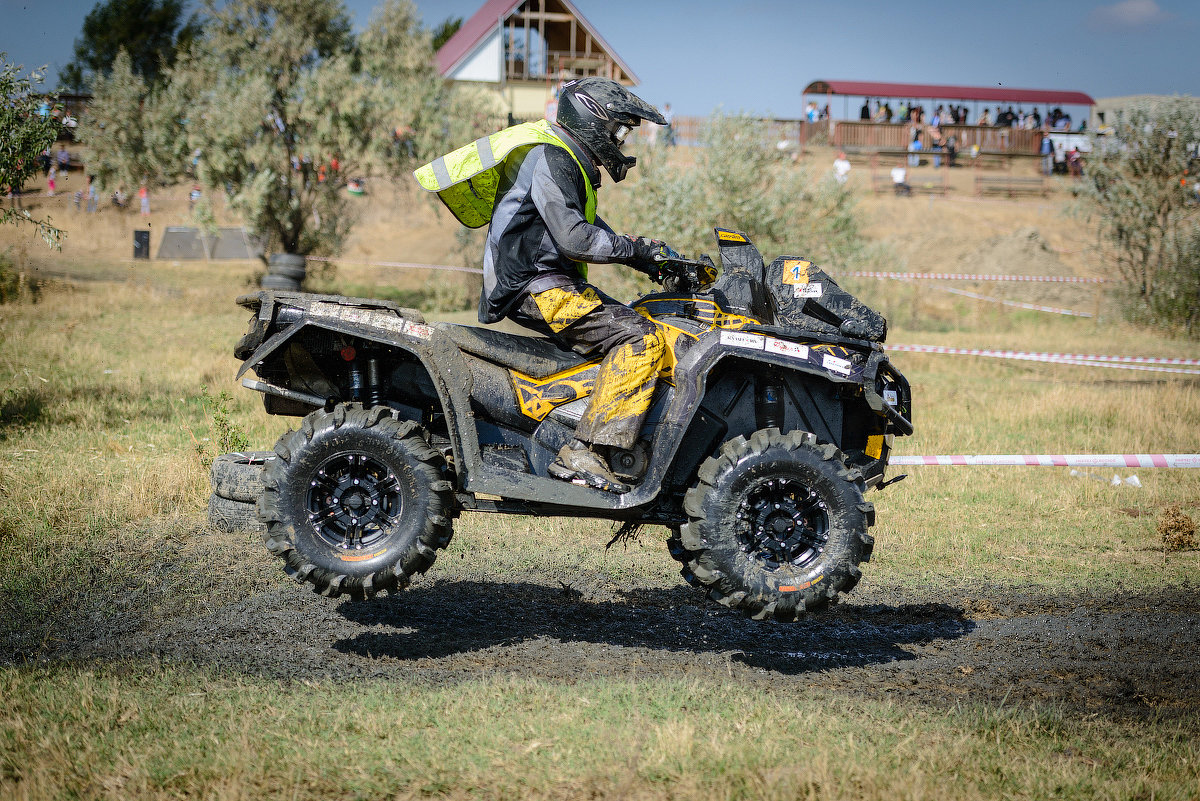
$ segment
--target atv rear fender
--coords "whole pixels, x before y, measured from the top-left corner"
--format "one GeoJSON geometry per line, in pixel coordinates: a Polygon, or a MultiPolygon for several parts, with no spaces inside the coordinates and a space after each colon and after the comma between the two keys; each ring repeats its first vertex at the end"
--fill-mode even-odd
{"type": "Polygon", "coordinates": [[[469,417],[471,384],[470,372],[457,348],[433,325],[427,324],[419,311],[384,301],[300,293],[261,291],[239,297],[237,303],[256,313],[249,330],[235,348],[235,355],[244,361],[237,374],[244,386],[262,392],[269,413],[300,416],[326,404],[348,401],[342,386],[289,386],[291,381],[270,380],[288,372],[279,367],[288,357],[288,345],[296,340],[326,333],[349,341],[372,344],[389,354],[393,362],[408,365],[406,375],[415,397],[433,402],[446,425],[446,432],[457,463],[463,465],[464,447],[460,429],[464,413],[469,417]],[[242,378],[252,369],[264,380],[242,378]],[[461,376],[457,381],[446,380],[449,375],[461,376]]]}

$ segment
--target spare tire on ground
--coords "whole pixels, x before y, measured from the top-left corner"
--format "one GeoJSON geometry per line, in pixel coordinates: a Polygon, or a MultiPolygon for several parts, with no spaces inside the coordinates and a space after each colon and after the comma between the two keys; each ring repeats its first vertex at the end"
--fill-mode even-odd
{"type": "Polygon", "coordinates": [[[210,470],[210,478],[213,494],[232,500],[255,504],[262,493],[262,477],[263,467],[267,461],[277,458],[273,451],[230,452],[219,456],[214,460],[210,470]]]}
{"type": "Polygon", "coordinates": [[[232,500],[215,494],[210,495],[207,513],[207,518],[210,525],[217,530],[228,532],[251,531],[265,531],[265,526],[259,521],[257,513],[257,504],[232,500]]]}

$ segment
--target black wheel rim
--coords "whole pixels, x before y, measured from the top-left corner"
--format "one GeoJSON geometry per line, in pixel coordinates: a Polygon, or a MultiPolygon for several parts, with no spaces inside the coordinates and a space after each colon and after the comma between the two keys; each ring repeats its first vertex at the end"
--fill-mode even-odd
{"type": "Polygon", "coordinates": [[[369,548],[387,538],[403,510],[400,481],[388,466],[370,455],[358,452],[338,454],[327,458],[318,468],[311,482],[306,501],[309,522],[321,540],[333,547],[349,550],[369,548]]]}
{"type": "Polygon", "coordinates": [[[772,569],[784,566],[803,567],[818,557],[828,541],[830,516],[828,507],[812,487],[795,478],[777,477],[757,482],[745,492],[737,512],[740,545],[743,551],[772,569]]]}

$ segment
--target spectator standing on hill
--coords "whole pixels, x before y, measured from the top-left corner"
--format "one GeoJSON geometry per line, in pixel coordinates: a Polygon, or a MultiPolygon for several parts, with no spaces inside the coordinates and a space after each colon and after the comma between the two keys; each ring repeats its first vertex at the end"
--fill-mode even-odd
{"type": "Polygon", "coordinates": [[[145,217],[150,215],[150,208],[148,187],[144,181],[140,187],[138,193],[140,201],[141,216],[145,217]]]}
{"type": "Polygon", "coordinates": [[[47,174],[47,194],[53,197],[56,193],[57,168],[52,165],[47,174]]]}
{"type": "Polygon", "coordinates": [[[58,170],[61,174],[64,181],[69,177],[70,161],[70,156],[64,144],[60,146],[60,149],[57,155],[58,170]]]}
{"type": "Polygon", "coordinates": [[[87,213],[95,213],[97,210],[97,190],[94,181],[94,176],[90,175],[87,178],[87,187],[86,192],[87,200],[86,209],[87,213]]]}

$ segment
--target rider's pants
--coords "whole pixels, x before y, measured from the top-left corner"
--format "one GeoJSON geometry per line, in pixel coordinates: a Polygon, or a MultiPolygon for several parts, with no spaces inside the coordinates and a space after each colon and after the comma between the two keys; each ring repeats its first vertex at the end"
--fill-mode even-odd
{"type": "Polygon", "coordinates": [[[605,354],[593,387],[588,405],[576,430],[576,437],[583,442],[627,449],[635,444],[645,415],[651,403],[657,377],[666,355],[666,341],[656,325],[629,307],[605,295],[590,285],[555,287],[524,297],[512,316],[517,322],[549,334],[582,356],[605,354]]]}

